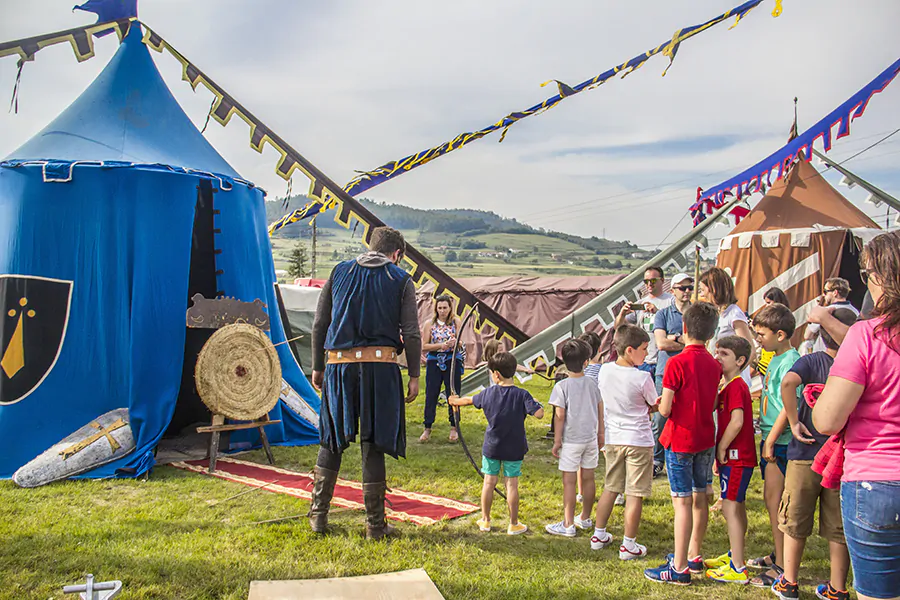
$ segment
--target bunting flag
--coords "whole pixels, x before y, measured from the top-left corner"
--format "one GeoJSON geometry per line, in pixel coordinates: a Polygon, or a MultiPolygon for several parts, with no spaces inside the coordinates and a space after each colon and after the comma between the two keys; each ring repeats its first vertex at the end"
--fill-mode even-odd
{"type": "MultiPolygon", "coordinates": [[[[837,139],[850,135],[850,127],[853,120],[863,115],[872,97],[886,88],[900,72],[900,58],[868,84],[806,131],[790,140],[787,144],[758,163],[726,181],[701,193],[690,209],[695,226],[726,203],[730,196],[742,197],[761,190],[763,185],[771,187],[773,171],[779,181],[797,157],[801,157],[805,160],[811,160],[814,144],[820,137],[825,152],[831,151],[832,143],[832,129],[837,126],[837,139]]],[[[748,210],[743,207],[738,207],[730,213],[738,219],[747,214],[748,210]]]]}
{"type": "MultiPolygon", "coordinates": [[[[555,106],[564,99],[585,91],[594,89],[617,75],[624,77],[638,69],[653,56],[661,54],[669,58],[669,64],[663,72],[663,77],[673,62],[681,44],[692,37],[733,17],[735,21],[731,28],[764,0],[750,0],[704,23],[677,30],[670,39],[631,59],[575,86],[569,86],[557,79],[542,83],[541,88],[553,82],[557,84],[558,94],[540,103],[522,111],[510,113],[491,125],[476,131],[463,133],[440,145],[385,164],[371,171],[362,172],[343,188],[351,195],[356,196],[371,188],[460,148],[496,131],[502,131],[499,141],[503,141],[509,128],[523,119],[546,111],[555,106]]],[[[776,0],[776,7],[772,14],[776,17],[781,13],[781,0],[776,0]]]]}
{"type": "Polygon", "coordinates": [[[270,235],[282,228],[297,222],[310,218],[314,218],[319,214],[335,206],[336,202],[326,203],[319,200],[312,200],[303,207],[283,216],[269,225],[268,232],[270,235]]]}
{"type": "MultiPolygon", "coordinates": [[[[297,169],[311,181],[307,195],[312,201],[308,216],[313,216],[325,208],[336,208],[335,221],[348,229],[354,221],[363,227],[362,242],[368,246],[372,229],[386,225],[295,150],[148,26],[134,18],[82,27],[7,43],[0,44],[0,56],[19,54],[20,60],[32,60],[36,52],[47,45],[70,41],[79,61],[86,60],[94,55],[92,37],[105,31],[114,30],[123,38],[132,22],[138,23],[144,28],[143,43],[160,53],[166,51],[182,64],[182,78],[190,84],[195,91],[201,84],[214,95],[210,110],[212,119],[224,126],[236,115],[250,127],[250,146],[261,154],[266,143],[281,155],[275,171],[288,181],[297,169]]],[[[404,260],[414,282],[419,286],[426,281],[434,282],[434,295],[447,294],[454,298],[457,314],[461,317],[479,301],[476,297],[442,270],[413,246],[408,245],[404,260]]],[[[490,307],[482,306],[474,327],[476,331],[493,334],[497,339],[505,339],[514,346],[528,339],[526,334],[490,307]]],[[[105,3],[118,10],[117,3],[128,8],[128,2],[113,1],[105,3]]]]}
{"type": "Polygon", "coordinates": [[[70,29],[24,39],[0,43],[0,58],[12,55],[18,55],[20,64],[34,60],[35,55],[39,50],[52,45],[69,42],[78,61],[82,62],[94,57],[93,39],[114,31],[118,36],[120,43],[128,31],[133,18],[124,18],[70,29]]]}

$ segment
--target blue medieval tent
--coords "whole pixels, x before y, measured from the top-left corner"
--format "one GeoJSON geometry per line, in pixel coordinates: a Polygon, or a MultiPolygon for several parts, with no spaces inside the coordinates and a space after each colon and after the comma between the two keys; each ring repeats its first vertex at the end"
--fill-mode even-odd
{"type": "MultiPolygon", "coordinates": [[[[49,125],[0,164],[0,331],[3,353],[0,369],[0,477],[5,477],[77,429],[113,409],[128,408],[136,447],[130,455],[85,474],[89,477],[142,474],[154,464],[153,451],[171,421],[185,389],[192,388],[192,367],[199,345],[193,348],[185,316],[190,294],[223,295],[249,302],[259,298],[268,306],[273,343],[286,340],[276,298],[274,267],[266,226],[263,191],[240,177],[197,130],[167,88],[141,39],[140,27],[134,23],[114,57],[89,88],[49,125]]],[[[269,416],[282,421],[265,429],[273,444],[296,445],[316,443],[319,400],[285,343],[277,347],[284,379],[295,391],[290,404],[280,400],[269,416]]],[[[256,443],[254,431],[232,435],[232,442],[256,443]]]]}

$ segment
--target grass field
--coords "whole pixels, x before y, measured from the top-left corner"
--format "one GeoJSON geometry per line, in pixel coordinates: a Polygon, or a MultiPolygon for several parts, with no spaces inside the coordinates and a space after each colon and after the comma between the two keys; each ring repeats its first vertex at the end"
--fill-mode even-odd
{"type": "MultiPolygon", "coordinates": [[[[61,588],[91,572],[100,581],[120,578],[125,584],[122,599],[245,599],[251,580],[292,579],[363,575],[423,567],[447,599],[497,598],[534,599],[560,598],[651,599],[685,598],[732,599],[772,599],[770,591],[696,580],[688,589],[647,582],[641,570],[658,564],[672,548],[672,510],[665,478],[655,481],[653,497],[646,503],[639,541],[649,546],[650,559],[621,563],[614,548],[592,553],[586,532],[573,539],[554,538],[543,533],[543,525],[561,518],[562,482],[543,436],[549,421],[528,420],[529,451],[521,483],[521,520],[532,528],[524,537],[505,536],[506,506],[496,501],[493,516],[496,532],[481,535],[474,524],[478,514],[422,528],[401,523],[401,539],[367,543],[363,536],[363,513],[343,511],[331,516],[336,532],[328,537],[312,536],[305,519],[255,526],[256,521],[306,513],[307,502],[261,490],[215,506],[209,504],[249,488],[168,467],[155,467],[148,480],[65,481],[33,490],[18,489],[11,481],[0,481],[0,541],[0,598],[61,598],[61,588]]],[[[388,485],[478,503],[481,484],[458,445],[447,442],[448,422],[439,417],[432,442],[420,445],[422,397],[407,408],[408,459],[388,463],[388,485]]],[[[770,551],[768,519],[761,499],[761,483],[757,472],[747,498],[750,518],[749,557],[770,551]]],[[[827,576],[827,545],[816,536],[809,541],[800,580],[807,598],[814,597],[812,585],[827,576]]],[[[274,449],[278,466],[308,472],[314,464],[316,447],[274,449]]],[[[474,452],[478,453],[485,424],[480,411],[464,408],[464,432],[474,452]]],[[[726,524],[719,514],[711,518],[705,554],[718,554],[727,548],[726,524]]],[[[360,479],[359,448],[353,445],[345,458],[342,477],[360,479]]],[[[551,388],[543,380],[526,386],[544,403],[551,388]]],[[[622,536],[621,507],[617,507],[609,528],[616,537],[622,536]]],[[[265,462],[261,451],[244,454],[244,459],[265,462]]]]}

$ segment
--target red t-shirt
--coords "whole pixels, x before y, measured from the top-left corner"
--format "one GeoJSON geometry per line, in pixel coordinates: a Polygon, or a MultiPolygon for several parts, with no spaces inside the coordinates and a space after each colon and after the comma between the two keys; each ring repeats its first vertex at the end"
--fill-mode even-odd
{"type": "Polygon", "coordinates": [[[743,426],[728,448],[726,466],[733,467],[753,467],[758,464],[754,434],[752,400],[748,386],[741,376],[737,376],[722,389],[718,396],[717,411],[718,430],[716,436],[716,444],[717,448],[731,420],[732,410],[742,409],[744,417],[743,426]]]}
{"type": "Polygon", "coordinates": [[[715,409],[719,384],[722,373],[721,367],[704,346],[689,345],[679,354],[670,358],[666,363],[662,386],[675,392],[671,413],[660,438],[661,445],[675,452],[688,453],[697,453],[715,447],[716,431],[713,416],[715,409]]]}

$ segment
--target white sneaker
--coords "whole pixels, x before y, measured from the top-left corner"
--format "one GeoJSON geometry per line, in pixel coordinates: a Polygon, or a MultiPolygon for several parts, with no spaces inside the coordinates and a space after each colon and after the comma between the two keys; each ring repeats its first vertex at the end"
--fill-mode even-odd
{"type": "Polygon", "coordinates": [[[593,528],[593,523],[590,518],[582,520],[577,514],[574,518],[574,525],[579,529],[584,530],[588,530],[593,528]]]}
{"type": "Polygon", "coordinates": [[[647,548],[640,544],[634,543],[635,550],[629,550],[624,544],[620,545],[619,554],[620,560],[631,560],[644,557],[647,555],[647,548]]]}
{"type": "Polygon", "coordinates": [[[583,495],[579,493],[579,494],[576,495],[576,502],[581,503],[583,502],[583,495]]]}
{"type": "Polygon", "coordinates": [[[623,494],[618,494],[614,502],[614,505],[619,506],[625,505],[625,498],[623,494]]]}
{"type": "Polygon", "coordinates": [[[591,550],[600,550],[611,544],[613,541],[613,536],[607,532],[600,534],[595,530],[594,534],[591,538],[591,550]]]}
{"type": "Polygon", "coordinates": [[[568,527],[564,526],[564,520],[556,523],[546,525],[545,528],[546,532],[552,535],[567,537],[571,538],[576,536],[576,528],[574,524],[568,527]]]}

